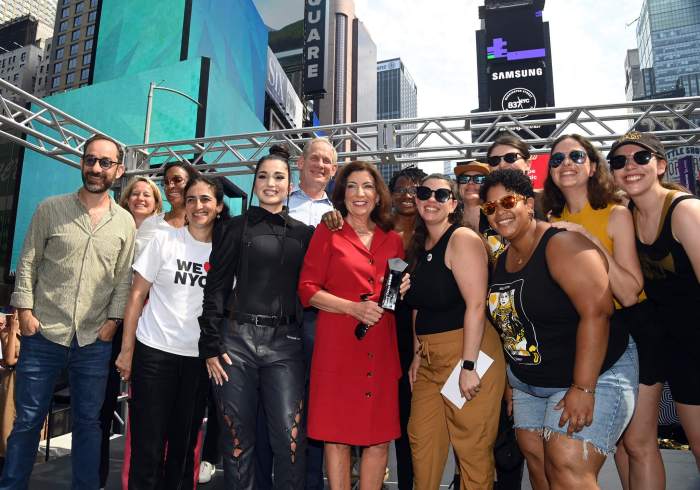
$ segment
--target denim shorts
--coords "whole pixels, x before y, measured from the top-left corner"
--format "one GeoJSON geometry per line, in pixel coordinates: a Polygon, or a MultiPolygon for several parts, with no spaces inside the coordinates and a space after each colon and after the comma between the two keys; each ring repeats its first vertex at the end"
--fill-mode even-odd
{"type": "MultiPolygon", "coordinates": [[[[632,417],[638,393],[638,357],[634,341],[630,339],[627,349],[614,365],[598,377],[596,387],[593,420],[591,425],[583,428],[580,432],[574,432],[571,437],[592,444],[599,453],[607,455],[615,452],[616,444],[632,417]]],[[[569,388],[546,388],[529,385],[522,382],[508,369],[507,373],[510,385],[513,389],[514,428],[540,432],[546,440],[554,433],[566,434],[567,424],[560,429],[559,422],[562,411],[554,408],[565,395],[569,388]]],[[[588,448],[584,443],[584,452],[588,448]]]]}

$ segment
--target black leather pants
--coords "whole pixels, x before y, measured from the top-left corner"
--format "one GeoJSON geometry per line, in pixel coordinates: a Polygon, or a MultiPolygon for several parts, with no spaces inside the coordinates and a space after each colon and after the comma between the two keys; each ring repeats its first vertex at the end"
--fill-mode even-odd
{"type": "Polygon", "coordinates": [[[255,440],[258,403],[262,405],[267,420],[268,430],[274,458],[274,489],[304,489],[306,436],[303,424],[304,404],[305,366],[303,348],[299,326],[295,324],[274,327],[258,326],[231,321],[222,336],[233,365],[223,364],[229,379],[223,386],[216,386],[215,391],[220,414],[222,418],[223,460],[226,488],[255,490],[255,440]]]}

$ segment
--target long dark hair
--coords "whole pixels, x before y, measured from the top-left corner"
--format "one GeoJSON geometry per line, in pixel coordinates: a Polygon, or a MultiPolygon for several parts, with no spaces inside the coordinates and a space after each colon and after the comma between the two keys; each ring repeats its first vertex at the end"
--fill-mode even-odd
{"type": "MultiPolygon", "coordinates": [[[[416,264],[417,259],[420,254],[425,251],[425,243],[428,236],[428,231],[424,221],[418,212],[417,212],[414,233],[407,250],[407,257],[412,271],[416,264]]],[[[456,182],[443,174],[437,173],[433,173],[423,178],[420,183],[423,184],[428,180],[435,179],[446,182],[449,186],[452,193],[452,199],[459,200],[458,188],[456,182]]],[[[448,215],[448,221],[452,224],[461,224],[463,216],[463,210],[458,204],[453,212],[448,215]]]]}
{"type": "MultiPolygon", "coordinates": [[[[265,161],[274,159],[284,162],[286,166],[288,174],[288,179],[291,185],[292,174],[289,162],[290,153],[286,146],[278,144],[270,146],[269,153],[258,160],[254,171],[254,175],[249,196],[249,208],[251,206],[254,193],[255,183],[260,167],[265,161]]],[[[288,192],[286,205],[288,205],[289,194],[288,192]]]]}
{"type": "Polygon", "coordinates": [[[487,151],[487,156],[491,156],[493,149],[498,145],[505,145],[510,146],[518,150],[520,153],[526,160],[531,158],[531,154],[528,146],[523,140],[516,136],[511,134],[504,134],[497,137],[494,141],[489,147],[487,151]]]}
{"type": "MultiPolygon", "coordinates": [[[[621,202],[615,191],[614,183],[606,162],[600,153],[587,138],[577,134],[561,135],[553,142],[550,152],[550,157],[558,144],[566,139],[572,139],[582,146],[591,164],[595,164],[594,174],[587,180],[587,200],[593,209],[602,209],[611,204],[617,204],[621,202]]],[[[543,201],[543,209],[546,214],[550,212],[554,217],[560,217],[566,204],[564,195],[554,182],[549,171],[544,184],[543,201]]]]}
{"type": "Polygon", "coordinates": [[[195,176],[188,181],[184,189],[185,201],[186,202],[187,193],[191,187],[199,183],[203,183],[209,186],[213,191],[217,204],[223,204],[222,210],[218,213],[214,224],[213,233],[217,233],[221,225],[230,218],[230,211],[228,206],[224,200],[224,190],[219,178],[206,176],[198,172],[197,172],[195,176]]]}
{"type": "Polygon", "coordinates": [[[348,177],[354,172],[367,171],[372,176],[379,201],[370,214],[370,219],[381,229],[386,232],[393,229],[393,225],[391,217],[391,198],[388,189],[381,176],[374,165],[363,161],[354,161],[343,165],[337,177],[333,192],[332,201],[335,208],[340,211],[343,217],[347,216],[348,212],[345,202],[345,197],[348,177]]]}

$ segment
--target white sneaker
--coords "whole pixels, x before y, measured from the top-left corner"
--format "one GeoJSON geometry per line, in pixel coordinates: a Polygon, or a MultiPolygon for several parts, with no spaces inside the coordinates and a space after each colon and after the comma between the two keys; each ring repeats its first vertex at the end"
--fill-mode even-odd
{"type": "Polygon", "coordinates": [[[199,471],[198,482],[201,484],[205,484],[210,482],[216,470],[215,465],[212,464],[206,461],[202,461],[200,464],[199,471]]]}

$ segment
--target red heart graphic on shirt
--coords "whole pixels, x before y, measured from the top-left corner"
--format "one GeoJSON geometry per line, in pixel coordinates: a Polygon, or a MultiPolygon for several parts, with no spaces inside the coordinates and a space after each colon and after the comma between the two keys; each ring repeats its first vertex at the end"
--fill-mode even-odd
{"type": "Polygon", "coordinates": [[[204,270],[208,273],[211,267],[209,262],[205,262],[203,266],[204,270]]]}

